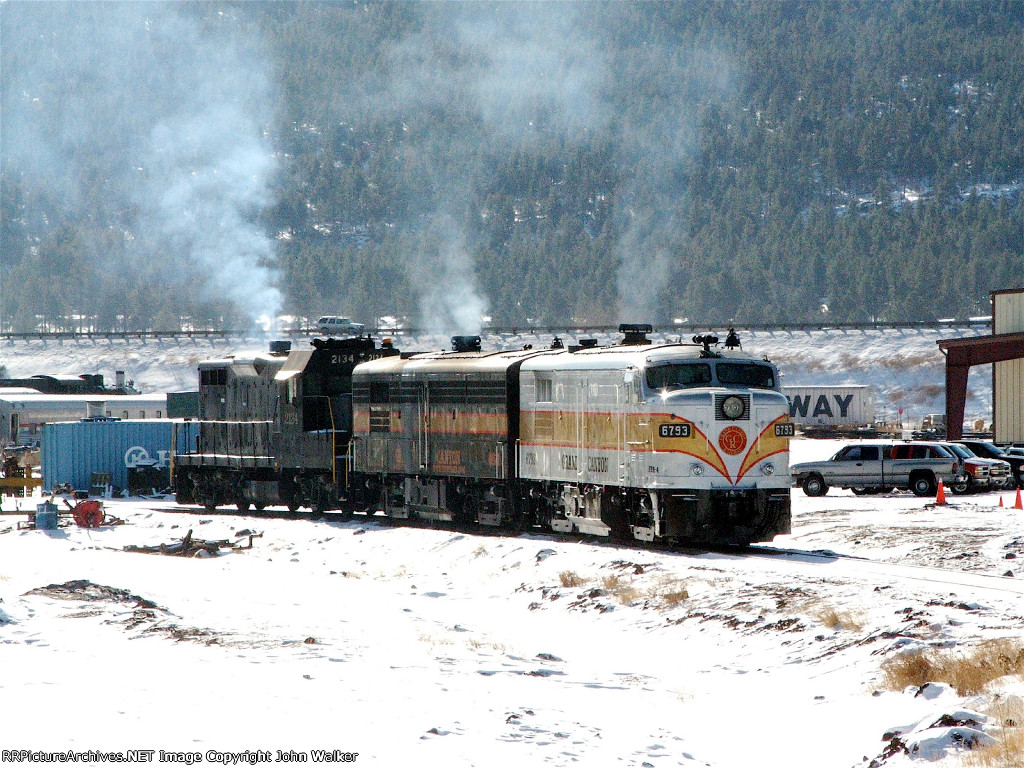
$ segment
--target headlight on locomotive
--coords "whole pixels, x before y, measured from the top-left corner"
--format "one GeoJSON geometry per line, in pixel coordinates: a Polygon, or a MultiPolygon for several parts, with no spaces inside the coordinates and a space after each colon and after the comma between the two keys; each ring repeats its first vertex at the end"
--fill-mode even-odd
{"type": "Polygon", "coordinates": [[[761,471],[765,476],[769,476],[774,475],[775,471],[775,465],[769,462],[766,462],[761,465],[761,471]]]}
{"type": "Polygon", "coordinates": [[[693,476],[702,476],[704,472],[704,469],[703,465],[694,463],[691,467],[691,472],[693,476]]]}
{"type": "Polygon", "coordinates": [[[733,395],[726,398],[722,403],[722,412],[726,418],[734,420],[742,417],[745,412],[745,405],[743,399],[737,396],[733,395]]]}

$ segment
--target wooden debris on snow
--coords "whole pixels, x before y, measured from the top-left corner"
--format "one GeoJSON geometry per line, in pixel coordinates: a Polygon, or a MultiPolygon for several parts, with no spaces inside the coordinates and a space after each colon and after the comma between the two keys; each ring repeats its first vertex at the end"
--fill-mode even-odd
{"type": "Polygon", "coordinates": [[[241,539],[234,542],[227,540],[205,540],[193,539],[193,532],[191,528],[184,538],[175,543],[144,546],[126,545],[124,551],[187,557],[196,556],[202,557],[218,555],[221,550],[240,550],[253,548],[253,538],[262,537],[262,533],[250,533],[241,539]]]}

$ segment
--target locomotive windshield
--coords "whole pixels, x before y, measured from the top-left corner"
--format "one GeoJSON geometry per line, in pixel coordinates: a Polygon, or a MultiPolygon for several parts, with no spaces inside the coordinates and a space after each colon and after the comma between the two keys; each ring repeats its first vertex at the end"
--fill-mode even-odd
{"type": "Polygon", "coordinates": [[[712,380],[711,366],[707,363],[702,362],[698,363],[676,363],[654,366],[646,368],[646,381],[648,388],[655,391],[668,390],[668,391],[693,387],[707,386],[712,380]]]}
{"type": "MultiPolygon", "coordinates": [[[[710,362],[675,362],[647,367],[645,372],[647,387],[654,392],[671,391],[689,388],[712,386],[713,372],[710,362]]],[[[718,361],[715,366],[714,375],[717,379],[717,383],[723,386],[736,386],[774,390],[776,384],[774,370],[770,366],[758,363],[733,361],[718,361]]]]}
{"type": "Polygon", "coordinates": [[[717,376],[720,383],[727,386],[739,386],[763,389],[775,389],[775,378],[773,369],[766,365],[755,363],[726,362],[722,361],[716,367],[717,376]]]}

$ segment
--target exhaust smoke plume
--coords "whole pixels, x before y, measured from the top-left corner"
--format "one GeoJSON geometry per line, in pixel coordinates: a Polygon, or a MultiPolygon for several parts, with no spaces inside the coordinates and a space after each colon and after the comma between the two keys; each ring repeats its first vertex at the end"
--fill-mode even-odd
{"type": "Polygon", "coordinates": [[[240,315],[277,314],[281,305],[272,244],[256,223],[257,214],[271,203],[270,187],[277,165],[264,132],[272,117],[273,91],[265,52],[243,22],[207,4],[164,2],[5,2],[0,5],[4,53],[3,152],[4,174],[18,174],[34,185],[47,187],[56,215],[68,221],[88,221],[96,226],[79,228],[97,238],[81,245],[92,254],[97,282],[116,277],[120,287],[106,286],[108,303],[126,302],[126,292],[154,290],[181,292],[180,311],[189,312],[191,298],[233,303],[240,315]],[[100,185],[104,192],[104,210],[84,210],[84,191],[100,185]],[[115,252],[100,234],[121,229],[123,250],[115,252]]]}
{"type": "Polygon", "coordinates": [[[387,71],[358,83],[340,85],[334,101],[336,119],[356,127],[390,120],[403,124],[403,145],[420,178],[421,197],[416,204],[421,223],[417,246],[408,254],[407,273],[420,294],[420,324],[438,331],[465,334],[478,333],[489,302],[478,287],[473,254],[480,244],[473,241],[462,222],[466,211],[480,207],[479,190],[486,185],[489,160],[546,140],[571,145],[576,138],[606,123],[609,113],[599,94],[606,70],[598,41],[590,38],[581,21],[587,8],[571,3],[439,3],[414,6],[422,15],[422,27],[379,53],[387,71]]]}
{"type": "Polygon", "coordinates": [[[667,308],[686,312],[677,302],[682,298],[688,271],[700,268],[699,255],[691,255],[686,233],[687,174],[698,153],[698,123],[692,106],[709,93],[724,98],[735,90],[737,77],[730,58],[724,52],[710,46],[687,51],[651,50],[648,55],[674,62],[675,76],[671,78],[672,88],[650,106],[650,111],[638,121],[630,123],[620,150],[632,171],[632,179],[618,192],[617,221],[620,235],[616,248],[619,264],[617,275],[620,318],[627,321],[665,321],[667,308]],[[674,277],[679,278],[680,286],[671,284],[674,277]]]}

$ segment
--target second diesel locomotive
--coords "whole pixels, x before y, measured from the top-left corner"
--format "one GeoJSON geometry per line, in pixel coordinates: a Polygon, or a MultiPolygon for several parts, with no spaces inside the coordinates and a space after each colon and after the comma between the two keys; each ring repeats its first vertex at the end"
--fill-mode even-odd
{"type": "Polygon", "coordinates": [[[788,452],[791,429],[786,398],[778,392],[778,372],[772,364],[741,353],[712,349],[710,338],[693,345],[648,343],[649,326],[622,326],[627,338],[622,344],[486,353],[473,344],[457,345],[456,351],[389,358],[358,365],[353,372],[353,471],[371,490],[378,506],[389,516],[462,521],[494,526],[527,527],[636,539],[739,544],[768,540],[791,529],[788,452]]]}
{"type": "MultiPolygon", "coordinates": [[[[266,377],[277,390],[276,404],[249,423],[267,422],[268,437],[261,467],[225,466],[209,439],[201,452],[178,456],[183,501],[216,504],[311,506],[314,510],[381,511],[388,517],[451,521],[519,530],[534,528],[651,541],[673,541],[707,544],[746,544],[790,532],[789,441],[793,428],[774,364],[741,352],[716,349],[714,337],[697,337],[695,345],[650,343],[651,326],[622,326],[624,342],[602,348],[591,342],[577,346],[495,352],[482,351],[478,337],[455,337],[453,352],[401,354],[363,339],[359,358],[340,371],[339,402],[306,400],[303,380],[315,354],[293,352],[266,377]],[[330,408],[333,421],[307,419],[303,407],[330,408]],[[299,452],[287,450],[290,440],[320,441],[299,452]]],[[[243,443],[245,426],[219,425],[213,433],[236,432],[243,443]]],[[[356,342],[322,341],[321,347],[356,342]]]]}

